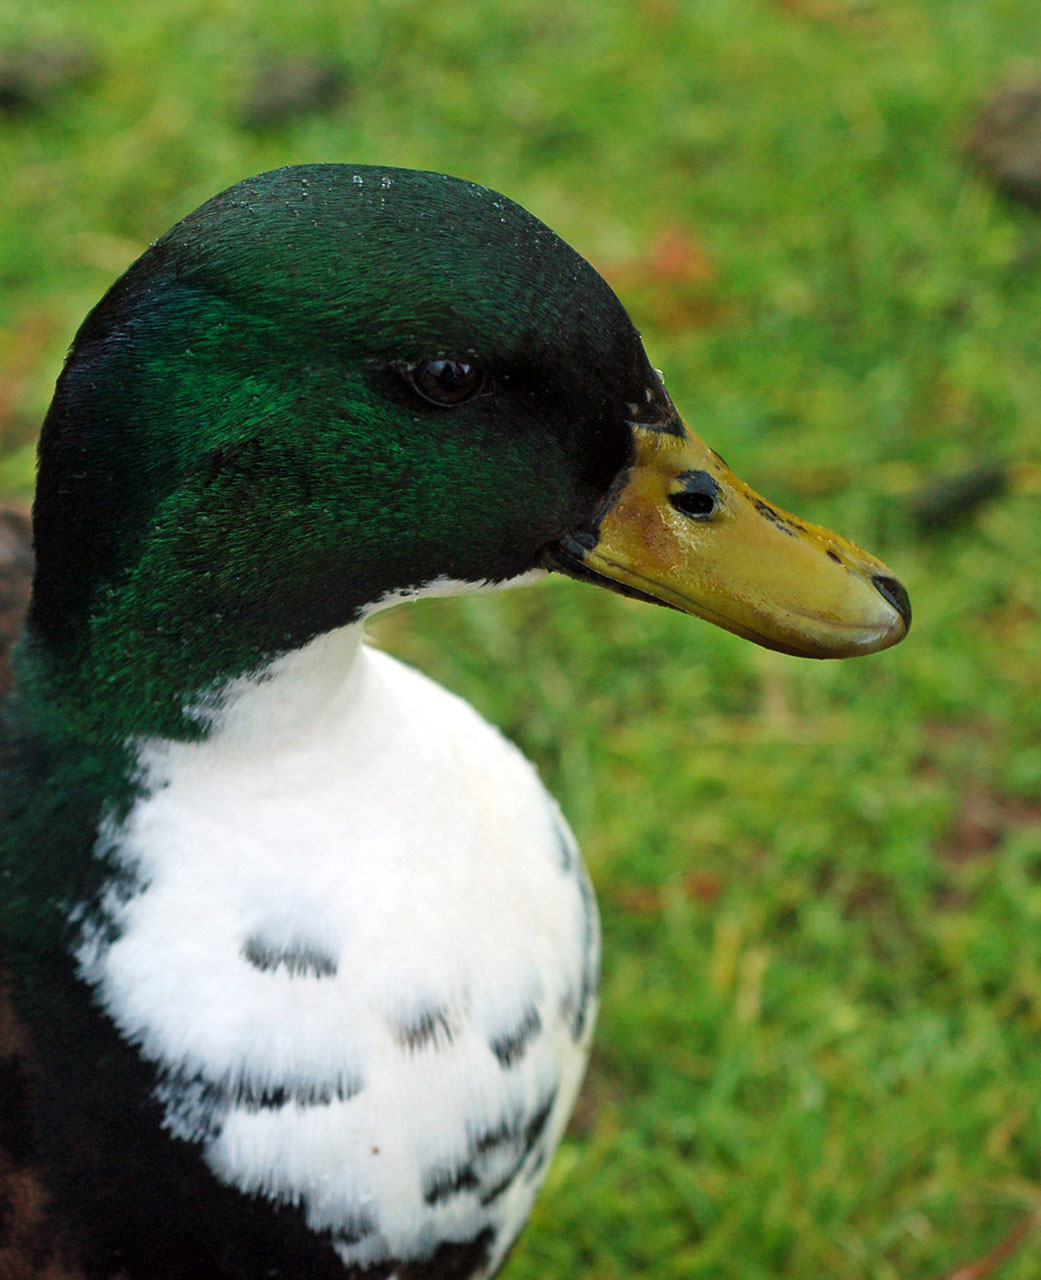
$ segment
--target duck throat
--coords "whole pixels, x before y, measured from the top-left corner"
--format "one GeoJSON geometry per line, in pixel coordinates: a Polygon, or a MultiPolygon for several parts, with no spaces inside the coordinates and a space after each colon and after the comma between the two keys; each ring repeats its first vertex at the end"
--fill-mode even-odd
{"type": "Polygon", "coordinates": [[[254,672],[210,687],[185,706],[185,716],[202,731],[204,738],[217,737],[230,751],[247,743],[254,751],[276,750],[281,743],[308,732],[315,722],[348,706],[359,679],[357,663],[364,636],[364,624],[359,622],[322,634],[301,648],[281,655],[254,672]]]}

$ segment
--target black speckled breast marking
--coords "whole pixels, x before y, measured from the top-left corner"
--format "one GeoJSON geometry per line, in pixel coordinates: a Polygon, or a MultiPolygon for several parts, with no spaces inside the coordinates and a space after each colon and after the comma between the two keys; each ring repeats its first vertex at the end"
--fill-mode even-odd
{"type": "Polygon", "coordinates": [[[556,1089],[554,1089],[525,1124],[521,1132],[512,1138],[517,1147],[514,1159],[508,1169],[492,1186],[485,1189],[480,1196],[480,1203],[484,1206],[490,1205],[511,1186],[542,1136],[556,1100],[556,1089]]]}
{"type": "Polygon", "coordinates": [[[596,992],[599,978],[596,942],[596,909],[595,902],[586,874],[581,874],[578,878],[582,909],[582,975],[579,988],[568,991],[561,1000],[559,1008],[561,1016],[568,1022],[572,1037],[576,1042],[581,1040],[586,1028],[591,1001],[596,992]]]}
{"type": "Polygon", "coordinates": [[[243,945],[241,953],[248,963],[262,972],[273,972],[282,967],[291,978],[321,978],[336,975],[338,967],[336,960],[315,944],[302,942],[285,947],[274,945],[258,935],[252,935],[243,945]]]}
{"type": "Polygon", "coordinates": [[[431,1006],[420,1010],[410,1017],[394,1025],[394,1034],[401,1047],[413,1053],[428,1048],[438,1049],[450,1045],[454,1042],[458,1029],[457,1021],[446,1006],[431,1006]]]}
{"type": "Polygon", "coordinates": [[[359,1094],[364,1086],[361,1076],[343,1073],[336,1081],[323,1082],[286,1080],[275,1085],[260,1084],[246,1076],[240,1076],[230,1081],[215,1082],[198,1073],[193,1074],[181,1070],[167,1073],[159,1086],[160,1096],[171,1100],[178,1111],[190,1117],[201,1135],[215,1137],[220,1131],[225,1114],[233,1109],[254,1113],[267,1110],[279,1110],[291,1104],[307,1107],[329,1106],[335,1101],[348,1101],[359,1094]]]}
{"type": "Polygon", "coordinates": [[[561,869],[566,873],[571,873],[574,869],[576,862],[576,856],[571,838],[556,813],[551,812],[551,823],[559,851],[561,869]]]}
{"type": "Polygon", "coordinates": [[[519,1112],[502,1120],[497,1126],[470,1134],[470,1151],[465,1159],[454,1165],[443,1163],[435,1165],[422,1173],[423,1199],[430,1205],[444,1203],[460,1193],[476,1193],[481,1206],[488,1207],[512,1185],[542,1137],[556,1101],[557,1091],[555,1085],[542,1099],[534,1112],[527,1114],[519,1112]]]}
{"type": "Polygon", "coordinates": [[[532,1041],[542,1031],[542,1021],[537,1009],[532,1005],[525,1009],[516,1025],[490,1041],[490,1047],[503,1069],[510,1069],[524,1057],[532,1041]]]}
{"type": "Polygon", "coordinates": [[[445,1202],[461,1192],[478,1190],[481,1185],[472,1161],[453,1168],[437,1166],[425,1172],[423,1176],[423,1197],[426,1204],[433,1205],[445,1202]]]}

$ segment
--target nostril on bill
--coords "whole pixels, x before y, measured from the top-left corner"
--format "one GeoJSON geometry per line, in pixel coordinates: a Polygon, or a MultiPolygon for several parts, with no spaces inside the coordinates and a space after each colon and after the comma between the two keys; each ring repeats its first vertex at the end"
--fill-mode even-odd
{"type": "Polygon", "coordinates": [[[875,575],[872,579],[873,584],[882,596],[894,607],[905,623],[905,627],[909,630],[912,620],[912,610],[910,601],[907,591],[899,581],[894,578],[882,575],[875,575]]]}

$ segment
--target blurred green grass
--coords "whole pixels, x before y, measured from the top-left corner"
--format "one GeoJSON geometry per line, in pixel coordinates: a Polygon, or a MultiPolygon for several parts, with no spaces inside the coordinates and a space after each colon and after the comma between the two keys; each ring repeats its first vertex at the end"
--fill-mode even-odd
{"type": "MultiPolygon", "coordinates": [[[[1041,567],[1038,489],[1023,483],[940,538],[914,534],[908,495],[937,473],[1002,458],[1037,466],[1041,423],[1041,219],[1000,199],[962,160],[972,114],[994,87],[1032,70],[1027,55],[1041,49],[1041,7],[1033,0],[598,0],[397,0],[351,6],[254,0],[139,0],[132,9],[100,0],[0,1],[0,42],[78,41],[94,52],[99,70],[37,111],[0,117],[0,492],[30,484],[32,442],[65,348],[85,311],[146,243],[212,193],[247,174],[288,162],[347,159],[445,170],[498,187],[546,219],[616,283],[685,416],[757,489],[883,554],[911,588],[916,626],[899,650],[851,664],[809,664],[762,652],[697,622],[558,581],[509,595],[427,603],[382,619],[375,637],[470,699],[534,757],[576,828],[598,887],[605,925],[603,1007],[588,1088],[534,1217],[506,1271],[507,1278],[940,1280],[996,1246],[1041,1205],[1041,567]],[[256,134],[241,127],[241,107],[257,66],[283,51],[342,58],[353,88],[343,104],[256,134]]],[[[1037,1231],[1000,1270],[1004,1280],[1038,1280],[1041,1239],[1037,1231]]]]}

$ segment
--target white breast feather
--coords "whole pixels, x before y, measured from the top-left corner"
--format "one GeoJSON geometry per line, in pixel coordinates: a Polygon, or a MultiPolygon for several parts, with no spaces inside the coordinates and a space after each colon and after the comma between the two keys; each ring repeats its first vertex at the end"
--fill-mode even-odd
{"type": "Polygon", "coordinates": [[[327,636],[224,692],[205,743],[141,743],[142,798],[104,842],[131,880],[108,891],[103,919],[85,927],[79,967],[117,1026],[161,1071],[159,1092],[172,1133],[199,1142],[213,1174],[229,1185],[304,1207],[311,1227],[331,1230],[345,1264],[423,1258],[441,1241],[467,1241],[486,1226],[496,1232],[490,1275],[523,1222],[574,1101],[588,1051],[599,940],[591,894],[568,831],[529,763],[465,703],[387,656],[361,645],[359,628],[327,636]]]}

